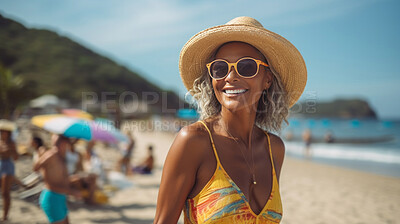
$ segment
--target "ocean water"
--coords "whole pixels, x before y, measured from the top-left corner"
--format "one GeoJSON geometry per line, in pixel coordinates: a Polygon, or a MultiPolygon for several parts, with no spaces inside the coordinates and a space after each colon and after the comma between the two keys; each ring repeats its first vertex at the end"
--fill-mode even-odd
{"type": "Polygon", "coordinates": [[[287,155],[293,157],[303,159],[308,159],[317,162],[350,168],[388,176],[400,177],[400,120],[344,119],[310,119],[290,118],[288,126],[283,129],[282,136],[285,143],[287,155]],[[302,134],[307,129],[311,132],[312,138],[312,142],[310,146],[311,156],[309,157],[305,156],[305,144],[302,139],[302,134]],[[333,143],[327,143],[324,139],[328,132],[333,138],[333,143]],[[293,136],[288,139],[289,135],[293,136]]]}

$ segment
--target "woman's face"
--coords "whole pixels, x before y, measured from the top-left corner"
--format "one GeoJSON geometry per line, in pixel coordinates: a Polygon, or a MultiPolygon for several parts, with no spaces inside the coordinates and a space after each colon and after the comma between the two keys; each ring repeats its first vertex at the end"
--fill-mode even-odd
{"type": "MultiPolygon", "coordinates": [[[[213,88],[217,99],[221,105],[232,112],[247,108],[255,110],[257,109],[257,104],[264,89],[268,88],[271,84],[272,76],[271,72],[263,66],[261,64],[258,73],[254,78],[244,78],[238,75],[233,67],[231,67],[227,76],[220,80],[212,80],[213,88]],[[227,90],[245,90],[241,93],[227,93],[227,90]]],[[[238,42],[232,42],[224,45],[220,48],[216,54],[215,59],[223,59],[231,63],[237,62],[240,58],[249,57],[260,60],[265,62],[265,60],[261,53],[255,48],[249,44],[238,42]]]]}

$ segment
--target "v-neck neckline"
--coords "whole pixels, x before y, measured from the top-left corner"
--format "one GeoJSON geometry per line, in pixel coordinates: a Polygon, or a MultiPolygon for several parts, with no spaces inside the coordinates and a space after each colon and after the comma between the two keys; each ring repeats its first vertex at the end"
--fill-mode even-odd
{"type": "MultiPolygon", "coordinates": [[[[216,153],[217,158],[218,156],[217,163],[217,170],[219,166],[225,175],[232,187],[234,188],[244,201],[248,207],[250,211],[255,217],[259,217],[264,211],[267,207],[269,203],[271,200],[271,196],[273,195],[274,185],[274,167],[273,160],[274,159],[270,158],[271,164],[271,176],[272,184],[270,194],[268,195],[268,199],[265,204],[262,208],[258,215],[256,214],[251,207],[249,202],[250,202],[241,189],[235,182],[227,172],[224,168],[217,152],[217,150],[215,145],[213,142],[213,146],[216,153]]],[[[272,153],[271,148],[269,136],[266,132],[264,132],[267,137],[268,145],[268,153],[269,157],[272,157],[272,153]]]]}
{"type": "Polygon", "coordinates": [[[252,214],[256,217],[260,216],[264,211],[267,207],[269,203],[271,200],[271,195],[273,194],[274,186],[274,182],[273,178],[274,178],[272,175],[272,185],[270,193],[268,197],[268,199],[264,206],[259,213],[260,214],[256,214],[251,207],[248,199],[240,188],[230,176],[223,167],[222,164],[219,164],[219,165],[227,179],[228,179],[228,181],[235,190],[241,197],[244,201],[246,205],[249,209],[252,214]]]}

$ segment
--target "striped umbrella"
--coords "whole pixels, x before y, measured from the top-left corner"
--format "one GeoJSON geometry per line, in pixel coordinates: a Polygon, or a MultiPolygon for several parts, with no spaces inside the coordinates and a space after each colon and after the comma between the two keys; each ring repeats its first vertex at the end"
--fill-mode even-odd
{"type": "Polygon", "coordinates": [[[116,130],[111,131],[106,128],[99,125],[95,122],[67,116],[58,114],[52,115],[41,115],[33,117],[31,123],[50,132],[57,134],[61,134],[67,137],[74,138],[89,140],[96,140],[103,141],[111,143],[116,143],[121,140],[112,132],[116,130]]]}
{"type": "Polygon", "coordinates": [[[93,116],[87,112],[79,109],[62,109],[61,113],[68,116],[73,117],[89,120],[93,120],[93,116]]]}

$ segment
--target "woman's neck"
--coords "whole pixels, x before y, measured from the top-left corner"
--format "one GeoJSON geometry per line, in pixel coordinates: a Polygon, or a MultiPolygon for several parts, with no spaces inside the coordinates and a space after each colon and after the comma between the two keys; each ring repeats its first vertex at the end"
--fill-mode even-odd
{"type": "Polygon", "coordinates": [[[247,146],[248,146],[251,139],[253,133],[256,114],[255,112],[251,112],[247,110],[238,110],[233,112],[223,108],[222,107],[218,121],[218,123],[221,127],[223,132],[228,132],[225,134],[232,135],[229,137],[234,137],[241,141],[247,146]]]}

